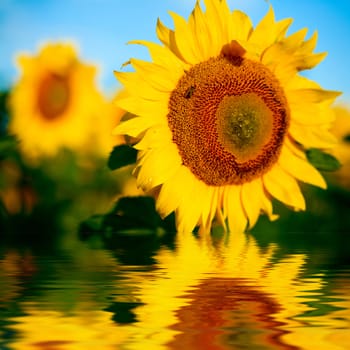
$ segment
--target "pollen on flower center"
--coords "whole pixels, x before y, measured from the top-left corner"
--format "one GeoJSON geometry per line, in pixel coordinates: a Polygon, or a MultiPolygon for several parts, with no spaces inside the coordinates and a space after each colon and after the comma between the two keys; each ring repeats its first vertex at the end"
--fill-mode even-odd
{"type": "Polygon", "coordinates": [[[216,123],[218,136],[218,140],[223,146],[227,150],[234,154],[238,163],[244,162],[254,158],[258,155],[262,148],[268,141],[272,135],[273,115],[271,111],[259,96],[254,93],[249,93],[242,95],[225,96],[220,103],[216,112],[216,123]]]}
{"type": "Polygon", "coordinates": [[[209,59],[194,66],[182,76],[172,93],[169,102],[168,124],[172,132],[174,142],[177,146],[184,165],[190,169],[195,176],[209,185],[219,186],[244,183],[260,176],[271,168],[278,158],[289,123],[289,108],[283,91],[273,73],[260,63],[245,58],[223,54],[218,57],[209,59]]]}
{"type": "Polygon", "coordinates": [[[44,119],[50,121],[55,119],[64,113],[69,104],[70,93],[69,84],[68,80],[66,76],[62,76],[57,74],[49,73],[42,81],[38,93],[38,99],[37,101],[39,110],[44,119]]]}

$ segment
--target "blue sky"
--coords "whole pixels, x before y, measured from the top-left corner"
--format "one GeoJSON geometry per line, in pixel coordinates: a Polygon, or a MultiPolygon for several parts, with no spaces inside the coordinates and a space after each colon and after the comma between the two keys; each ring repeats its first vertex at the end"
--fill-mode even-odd
{"type": "MultiPolygon", "coordinates": [[[[20,52],[35,53],[40,45],[48,41],[69,41],[77,44],[80,56],[84,61],[99,65],[98,82],[102,89],[108,93],[119,87],[112,71],[120,69],[121,65],[131,57],[135,57],[147,59],[147,50],[137,45],[125,45],[129,40],[140,39],[156,41],[155,26],[158,17],[168,25],[172,25],[168,12],[170,10],[178,13],[188,18],[196,0],[37,0],[0,0],[0,89],[7,88],[16,81],[18,74],[14,58],[20,52]]],[[[274,7],[277,20],[291,16],[294,20],[289,33],[305,27],[309,28],[309,33],[318,30],[319,38],[316,52],[328,51],[328,57],[317,67],[305,74],[321,84],[324,88],[343,91],[343,95],[340,100],[350,102],[350,73],[349,64],[350,48],[349,44],[350,32],[350,0],[269,0],[274,7]]],[[[268,9],[269,2],[265,0],[228,0],[231,9],[237,8],[247,13],[256,25],[268,9]]]]}

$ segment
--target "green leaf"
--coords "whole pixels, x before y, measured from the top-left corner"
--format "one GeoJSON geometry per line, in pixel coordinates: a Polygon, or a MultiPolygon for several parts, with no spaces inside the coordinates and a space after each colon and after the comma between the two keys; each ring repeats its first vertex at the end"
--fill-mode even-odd
{"type": "Polygon", "coordinates": [[[135,163],[137,158],[137,150],[128,145],[121,145],[114,147],[114,148],[109,157],[108,162],[108,166],[111,170],[115,170],[127,165],[130,165],[135,163]]]}
{"type": "Polygon", "coordinates": [[[326,153],[318,149],[310,149],[305,152],[310,163],[318,169],[322,171],[334,171],[338,170],[341,166],[340,162],[332,155],[328,153],[326,153]]]}
{"type": "Polygon", "coordinates": [[[109,226],[114,231],[121,231],[138,228],[155,230],[159,225],[161,220],[155,208],[155,203],[153,198],[144,196],[138,197],[123,197],[119,199],[114,208],[105,218],[104,226],[109,226]]]}

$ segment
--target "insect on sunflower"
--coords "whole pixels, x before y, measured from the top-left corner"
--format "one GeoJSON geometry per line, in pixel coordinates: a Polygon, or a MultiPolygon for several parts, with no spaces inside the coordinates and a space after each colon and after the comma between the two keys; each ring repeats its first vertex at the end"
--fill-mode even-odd
{"type": "Polygon", "coordinates": [[[272,199],[276,199],[294,210],[305,210],[305,201],[297,180],[323,188],[327,186],[320,173],[308,162],[304,151],[309,148],[328,149],[337,139],[328,131],[334,118],[330,107],[339,93],[322,89],[318,84],[300,75],[300,71],[314,67],[325,57],[325,53],[314,53],[317,37],[316,33],[306,40],[306,28],[287,36],[292,19],[276,20],[271,5],[266,15],[254,29],[248,15],[236,10],[231,12],[225,0],[204,0],[205,11],[198,0],[188,21],[175,13],[171,13],[175,28],[171,30],[158,21],[157,34],[161,44],[144,41],[132,41],[149,49],[152,61],[148,62],[132,58],[129,62],[134,67],[134,72],[115,72],[117,78],[124,86],[129,96],[117,101],[119,106],[136,116],[118,126],[114,132],[138,138],[139,142],[134,147],[139,151],[135,172],[139,186],[155,194],[157,209],[164,217],[175,211],[177,230],[191,232],[197,226],[203,231],[210,231],[214,220],[233,232],[241,232],[254,226],[262,211],[272,220],[277,216],[273,214],[272,199]]]}

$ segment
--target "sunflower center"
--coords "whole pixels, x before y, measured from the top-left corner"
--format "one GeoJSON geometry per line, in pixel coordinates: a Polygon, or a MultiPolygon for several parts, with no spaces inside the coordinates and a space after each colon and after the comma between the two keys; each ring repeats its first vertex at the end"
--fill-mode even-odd
{"type": "Polygon", "coordinates": [[[188,167],[195,176],[209,185],[217,186],[237,184],[241,184],[252,180],[267,172],[278,159],[289,122],[289,110],[283,90],[272,72],[261,63],[226,53],[195,65],[181,77],[176,87],[171,94],[169,102],[168,124],[172,132],[174,142],[177,146],[184,165],[188,167]]]}
{"type": "Polygon", "coordinates": [[[261,98],[254,93],[248,93],[243,95],[239,95],[225,96],[220,103],[216,112],[216,123],[218,136],[218,140],[224,148],[228,150],[235,155],[238,162],[243,162],[257,157],[261,149],[268,141],[271,136],[272,130],[272,125],[273,117],[270,109],[266,106],[261,98]]]}
{"type": "Polygon", "coordinates": [[[43,80],[39,88],[38,99],[38,107],[40,112],[44,119],[50,121],[55,119],[63,114],[67,108],[69,104],[70,92],[69,86],[69,82],[67,77],[52,73],[49,73],[43,80]]]}

